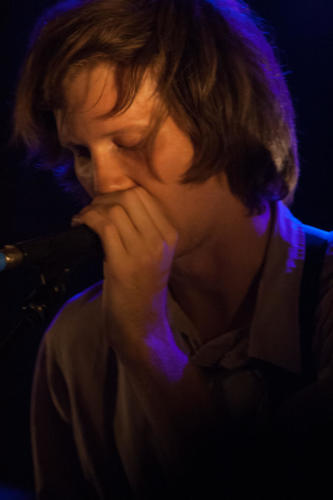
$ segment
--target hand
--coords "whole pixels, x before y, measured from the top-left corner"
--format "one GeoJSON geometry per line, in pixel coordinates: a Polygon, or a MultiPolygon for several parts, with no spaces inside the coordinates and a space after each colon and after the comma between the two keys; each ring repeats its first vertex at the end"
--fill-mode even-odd
{"type": "Polygon", "coordinates": [[[105,253],[103,296],[103,321],[112,346],[118,353],[125,355],[124,351],[132,349],[145,337],[151,336],[151,332],[166,321],[166,301],[168,280],[178,238],[177,231],[170,223],[153,197],[141,186],[125,191],[99,195],[75,217],[76,221],[86,224],[98,234],[101,239],[105,253]]]}

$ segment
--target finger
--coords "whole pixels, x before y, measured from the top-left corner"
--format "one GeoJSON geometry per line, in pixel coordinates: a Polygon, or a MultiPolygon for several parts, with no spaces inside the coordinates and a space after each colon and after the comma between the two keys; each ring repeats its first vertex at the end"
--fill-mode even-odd
{"type": "Polygon", "coordinates": [[[124,248],[128,254],[132,253],[134,249],[134,251],[138,251],[140,244],[142,244],[142,238],[135,224],[123,206],[115,205],[104,210],[105,220],[106,218],[106,224],[112,223],[117,229],[121,239],[123,243],[124,248]]]}
{"type": "MultiPolygon", "coordinates": [[[[160,205],[154,199],[143,187],[138,187],[119,193],[111,193],[116,196],[112,196],[112,201],[121,204],[127,212],[129,216],[140,233],[144,235],[147,242],[153,245],[162,240],[172,243],[178,236],[177,232],[163,212],[160,205]]],[[[102,204],[107,203],[107,198],[104,197],[99,200],[102,204]]]]}
{"type": "Polygon", "coordinates": [[[79,219],[82,224],[86,224],[88,226],[99,236],[104,250],[105,260],[115,266],[120,266],[124,256],[125,248],[124,243],[116,225],[107,219],[104,214],[97,210],[86,210],[84,214],[80,215],[79,219]]]}
{"type": "MultiPolygon", "coordinates": [[[[149,246],[153,246],[161,241],[161,233],[147,209],[145,205],[137,194],[138,188],[123,193],[121,200],[121,203],[139,233],[144,239],[148,247],[149,246]]],[[[157,210],[161,210],[158,206],[157,210]]]]}
{"type": "Polygon", "coordinates": [[[153,197],[143,188],[139,187],[136,191],[137,196],[138,196],[145,207],[147,213],[148,213],[154,224],[160,233],[161,237],[170,244],[176,244],[178,237],[178,233],[165,214],[161,209],[159,205],[153,197]]]}
{"type": "MultiPolygon", "coordinates": [[[[96,197],[90,205],[90,206],[84,208],[81,213],[83,214],[92,209],[97,210],[106,217],[111,218],[115,207],[122,208],[128,216],[133,226],[141,236],[147,247],[154,247],[163,238],[161,232],[155,223],[141,199],[137,194],[137,187],[120,193],[112,193],[96,197]]],[[[128,249],[130,245],[134,245],[133,237],[133,233],[126,235],[128,236],[126,246],[128,249]]],[[[118,228],[121,233],[121,223],[121,222],[120,220],[118,228]]],[[[125,234],[120,233],[125,239],[125,234]]],[[[122,217],[122,222],[124,222],[124,217],[122,217]]],[[[161,210],[158,206],[157,210],[161,210]]]]}

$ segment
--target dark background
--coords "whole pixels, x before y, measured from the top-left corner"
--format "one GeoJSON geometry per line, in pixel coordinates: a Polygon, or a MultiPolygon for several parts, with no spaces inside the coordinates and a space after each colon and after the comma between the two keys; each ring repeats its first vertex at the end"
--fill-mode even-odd
{"type": "MultiPolygon", "coordinates": [[[[332,142],[332,99],[333,77],[332,63],[333,43],[333,0],[250,0],[250,4],[266,21],[267,30],[278,49],[279,57],[284,67],[296,110],[301,164],[301,177],[292,212],[304,222],[328,230],[333,229],[332,167],[333,163],[332,142]]],[[[11,112],[19,69],[26,50],[30,32],[37,18],[43,10],[55,2],[43,0],[1,0],[1,89],[0,112],[1,116],[0,139],[1,154],[0,175],[0,245],[62,230],[67,228],[75,207],[70,198],[61,191],[50,174],[38,171],[26,161],[24,151],[18,147],[10,147],[8,143],[11,132],[11,112]]],[[[41,334],[54,310],[43,318],[24,318],[18,329],[15,322],[20,316],[20,304],[34,279],[26,273],[0,274],[0,342],[11,330],[14,319],[16,332],[4,348],[0,347],[0,389],[2,402],[0,431],[0,481],[31,489],[32,482],[28,427],[28,409],[32,371],[41,334]]]]}

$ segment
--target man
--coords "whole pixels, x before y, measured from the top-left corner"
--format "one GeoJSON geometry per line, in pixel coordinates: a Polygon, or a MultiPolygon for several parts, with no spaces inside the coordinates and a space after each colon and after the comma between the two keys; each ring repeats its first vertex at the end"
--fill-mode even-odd
{"type": "MultiPolygon", "coordinates": [[[[327,402],[331,395],[333,270],[332,245],[328,245],[321,275],[321,291],[312,353],[316,368],[316,380],[302,384],[303,367],[298,310],[305,251],[305,229],[281,203],[291,201],[298,175],[297,149],[290,98],[277,61],[246,6],[235,1],[179,0],[97,0],[60,4],[39,26],[19,84],[15,116],[17,135],[52,168],[66,164],[91,198],[72,224],[87,224],[101,237],[105,256],[103,281],[66,304],[43,339],[36,368],[32,406],[32,437],[38,498],[163,498],[183,494],[210,498],[217,487],[224,498],[239,498],[243,482],[248,496],[280,497],[291,469],[277,458],[283,448],[295,429],[318,427],[317,404],[327,402]],[[281,491],[269,484],[262,480],[264,475],[283,484],[281,491]],[[314,419],[302,414],[301,406],[313,408],[314,419]]],[[[318,421],[325,420],[331,407],[323,403],[318,421]]],[[[313,230],[324,241],[329,238],[324,232],[313,230]]]]}

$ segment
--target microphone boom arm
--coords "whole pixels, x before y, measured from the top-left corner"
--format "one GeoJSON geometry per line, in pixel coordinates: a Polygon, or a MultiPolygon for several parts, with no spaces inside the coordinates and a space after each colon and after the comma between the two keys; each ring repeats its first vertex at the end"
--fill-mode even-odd
{"type": "Polygon", "coordinates": [[[81,225],[58,234],[21,242],[11,245],[6,245],[0,249],[0,272],[3,271],[13,269],[19,266],[30,265],[37,265],[37,266],[71,260],[87,255],[97,258],[103,258],[103,253],[102,246],[99,238],[95,232],[85,225],[81,225]]]}

